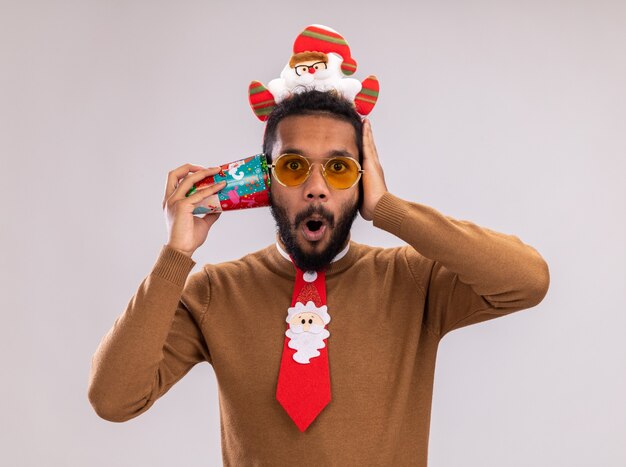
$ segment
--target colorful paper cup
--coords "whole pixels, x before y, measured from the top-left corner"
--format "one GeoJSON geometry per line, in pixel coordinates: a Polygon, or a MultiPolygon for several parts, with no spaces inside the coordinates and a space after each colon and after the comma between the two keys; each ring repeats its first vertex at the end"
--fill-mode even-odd
{"type": "Polygon", "coordinates": [[[199,188],[226,180],[226,186],[219,192],[206,198],[194,206],[193,214],[202,214],[269,206],[269,195],[270,179],[267,161],[264,154],[259,154],[248,158],[222,165],[219,173],[213,176],[209,176],[198,182],[187,192],[187,198],[199,188]]]}

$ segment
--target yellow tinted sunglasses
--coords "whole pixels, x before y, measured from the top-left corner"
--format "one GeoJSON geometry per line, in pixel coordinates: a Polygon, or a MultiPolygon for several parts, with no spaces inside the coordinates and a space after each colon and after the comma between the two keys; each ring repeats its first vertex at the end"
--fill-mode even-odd
{"type": "MultiPolygon", "coordinates": [[[[358,161],[350,157],[342,156],[336,156],[328,159],[321,164],[322,170],[322,175],[330,187],[341,190],[350,188],[356,184],[360,179],[363,172],[358,161]]],[[[315,163],[310,162],[307,158],[298,154],[281,154],[270,166],[275,179],[283,186],[291,187],[295,187],[304,183],[310,176],[312,167],[315,163]]]]}

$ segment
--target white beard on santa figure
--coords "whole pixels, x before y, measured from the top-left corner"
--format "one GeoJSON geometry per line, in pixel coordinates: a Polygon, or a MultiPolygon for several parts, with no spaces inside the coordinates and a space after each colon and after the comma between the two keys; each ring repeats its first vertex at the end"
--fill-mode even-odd
{"type": "Polygon", "coordinates": [[[296,74],[295,69],[287,64],[281,73],[280,77],[269,82],[267,87],[277,103],[288,97],[293,93],[304,92],[308,90],[328,91],[333,90],[337,90],[348,100],[352,102],[358,93],[361,91],[362,85],[358,80],[351,78],[345,78],[341,69],[342,58],[333,53],[328,53],[327,69],[318,70],[314,73],[305,73],[300,76],[296,74]]]}
{"type": "Polygon", "coordinates": [[[302,364],[306,364],[310,363],[310,359],[320,355],[319,349],[325,348],[324,339],[327,339],[330,335],[329,331],[322,326],[317,324],[311,324],[308,331],[304,331],[303,325],[299,324],[290,324],[290,328],[285,333],[290,339],[288,346],[297,351],[293,357],[295,361],[302,364]]]}

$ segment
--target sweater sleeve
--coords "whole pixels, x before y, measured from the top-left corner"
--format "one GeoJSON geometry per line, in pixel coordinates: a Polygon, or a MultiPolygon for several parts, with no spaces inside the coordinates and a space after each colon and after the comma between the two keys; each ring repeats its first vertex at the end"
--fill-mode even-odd
{"type": "Polygon", "coordinates": [[[464,220],[456,220],[422,204],[407,202],[387,193],[380,200],[375,209],[374,224],[407,242],[412,248],[407,248],[407,263],[414,277],[426,297],[425,324],[430,330],[440,337],[455,329],[535,306],[540,303],[546,294],[549,286],[549,270],[546,262],[534,248],[525,244],[516,236],[499,233],[464,220]]]}
{"type": "Polygon", "coordinates": [[[206,273],[202,271],[188,276],[196,262],[174,249],[164,245],[150,274],[142,281],[123,314],[116,320],[112,328],[101,341],[93,357],[89,382],[88,397],[97,414],[107,420],[121,422],[135,417],[144,412],[175,383],[181,378],[197,363],[210,360],[210,355],[198,324],[207,308],[209,299],[209,288],[206,273]]]}

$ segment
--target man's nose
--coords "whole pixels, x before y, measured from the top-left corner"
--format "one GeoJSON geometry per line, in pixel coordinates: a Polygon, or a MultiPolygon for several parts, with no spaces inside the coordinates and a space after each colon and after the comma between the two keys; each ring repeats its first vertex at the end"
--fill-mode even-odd
{"type": "Polygon", "coordinates": [[[327,199],[329,194],[329,188],[323,176],[321,165],[316,163],[312,165],[310,175],[306,181],[304,193],[307,200],[311,201],[327,199]]]}
{"type": "Polygon", "coordinates": [[[317,70],[313,67],[308,67],[308,72],[312,74],[314,74],[316,71],[317,70]]]}

